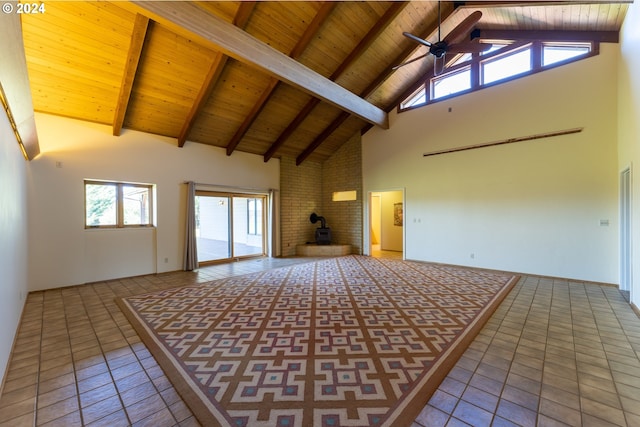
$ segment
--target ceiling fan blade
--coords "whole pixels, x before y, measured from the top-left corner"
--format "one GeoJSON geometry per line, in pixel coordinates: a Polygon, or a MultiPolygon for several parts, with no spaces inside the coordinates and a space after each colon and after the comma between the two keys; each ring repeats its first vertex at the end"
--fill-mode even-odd
{"type": "Polygon", "coordinates": [[[447,46],[447,53],[457,54],[460,53],[480,53],[488,51],[492,48],[492,44],[486,43],[460,43],[447,46]]]}
{"type": "Polygon", "coordinates": [[[424,54],[405,62],[393,67],[392,70],[396,70],[404,66],[412,63],[422,59],[429,55],[429,53],[425,54],[424,54]]]}
{"type": "Polygon", "coordinates": [[[482,17],[482,12],[478,11],[475,11],[466,18],[451,31],[443,40],[449,45],[461,42],[471,31],[476,24],[482,17]]]}
{"type": "Polygon", "coordinates": [[[431,47],[432,45],[433,44],[428,41],[423,39],[412,34],[407,32],[403,32],[403,35],[415,41],[428,47],[431,47]]]}

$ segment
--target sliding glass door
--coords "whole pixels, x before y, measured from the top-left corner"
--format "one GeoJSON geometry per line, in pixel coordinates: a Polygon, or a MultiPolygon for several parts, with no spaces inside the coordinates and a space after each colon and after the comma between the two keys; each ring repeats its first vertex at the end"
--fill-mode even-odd
{"type": "Polygon", "coordinates": [[[196,229],[198,256],[199,263],[203,263],[228,260],[245,257],[262,256],[266,253],[265,246],[265,208],[266,196],[256,195],[221,193],[198,191],[196,195],[196,229]]]}

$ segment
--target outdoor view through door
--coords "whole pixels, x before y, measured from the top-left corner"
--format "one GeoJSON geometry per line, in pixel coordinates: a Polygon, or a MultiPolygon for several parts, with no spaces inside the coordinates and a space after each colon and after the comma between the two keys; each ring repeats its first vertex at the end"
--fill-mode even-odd
{"type": "Polygon", "coordinates": [[[255,256],[262,256],[266,253],[265,248],[265,205],[266,197],[262,195],[248,195],[220,193],[197,191],[195,201],[197,250],[199,263],[255,256]]]}

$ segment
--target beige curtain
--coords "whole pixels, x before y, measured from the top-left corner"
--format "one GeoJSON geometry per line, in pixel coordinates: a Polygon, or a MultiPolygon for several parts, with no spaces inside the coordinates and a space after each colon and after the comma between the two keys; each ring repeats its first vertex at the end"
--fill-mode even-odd
{"type": "Polygon", "coordinates": [[[269,191],[268,230],[268,255],[271,257],[276,257],[281,256],[280,229],[280,218],[279,191],[275,189],[270,189],[269,191]]]}
{"type": "Polygon", "coordinates": [[[195,209],[195,183],[191,181],[187,183],[188,188],[187,193],[187,204],[185,238],[185,246],[183,264],[183,270],[188,271],[196,270],[198,267],[196,230],[195,209]]]}

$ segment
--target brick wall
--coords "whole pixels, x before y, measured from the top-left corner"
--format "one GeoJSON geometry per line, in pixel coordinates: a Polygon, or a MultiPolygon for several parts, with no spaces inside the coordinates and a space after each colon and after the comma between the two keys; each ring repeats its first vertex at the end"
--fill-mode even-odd
{"type": "Polygon", "coordinates": [[[361,254],[362,250],[363,229],[362,218],[363,212],[361,138],[358,132],[332,156],[323,163],[322,174],[322,215],[326,218],[328,226],[331,227],[333,243],[346,244],[352,245],[352,253],[361,254]],[[333,192],[356,190],[356,201],[332,201],[333,192]]]}
{"type": "Polygon", "coordinates": [[[311,224],[309,217],[312,212],[316,212],[321,216],[322,196],[322,164],[308,161],[303,162],[300,166],[296,166],[294,158],[283,157],[280,161],[280,204],[282,256],[294,256],[296,245],[315,240],[315,225],[311,224]]]}
{"type": "Polygon", "coordinates": [[[280,201],[282,256],[294,256],[296,245],[315,240],[315,230],[320,224],[311,224],[309,217],[312,212],[325,217],[328,226],[332,229],[332,243],[351,244],[353,253],[362,254],[362,215],[363,203],[362,199],[361,138],[358,132],[331,157],[322,164],[306,161],[299,166],[295,166],[295,159],[283,157],[280,162],[281,173],[280,201]],[[357,190],[357,201],[332,202],[332,192],[357,190]]]}

